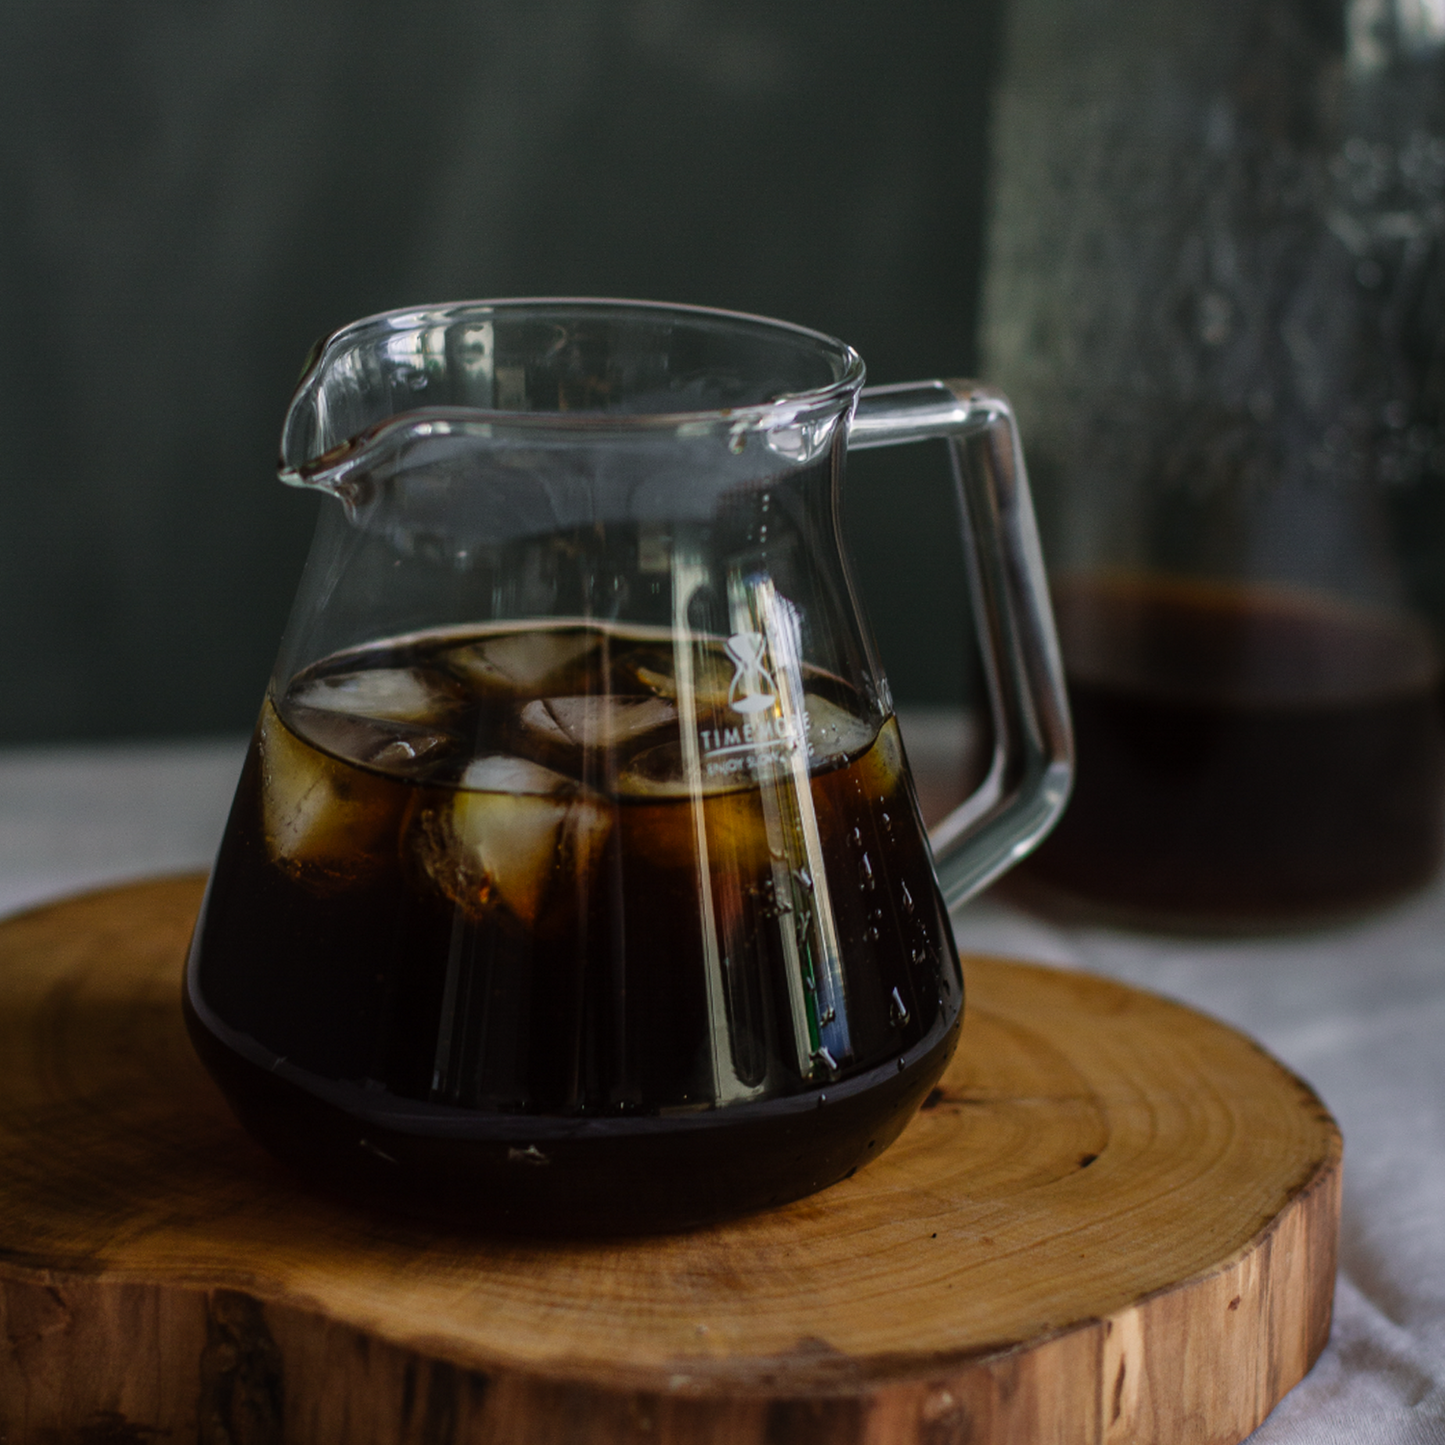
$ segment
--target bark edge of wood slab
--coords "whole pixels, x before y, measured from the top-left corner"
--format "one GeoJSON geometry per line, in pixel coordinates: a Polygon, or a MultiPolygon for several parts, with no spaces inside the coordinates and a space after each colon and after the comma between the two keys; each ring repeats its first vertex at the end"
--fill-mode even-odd
{"type": "Polygon", "coordinates": [[[1308,1369],[1328,1339],[1338,1233],[1341,1139],[1314,1092],[1246,1037],[1185,1007],[1094,976],[979,958],[965,959],[969,1003],[962,1045],[939,1086],[893,1148],[848,1182],[774,1212],[675,1237],[538,1244],[433,1230],[311,1194],[246,1138],[191,1052],[180,1017],[180,971],[202,881],[156,880],[70,899],[0,923],[0,1440],[121,1445],[170,1438],[217,1442],[656,1442],[660,1445],[1170,1441],[1170,1445],[1241,1441],[1308,1369]]]}

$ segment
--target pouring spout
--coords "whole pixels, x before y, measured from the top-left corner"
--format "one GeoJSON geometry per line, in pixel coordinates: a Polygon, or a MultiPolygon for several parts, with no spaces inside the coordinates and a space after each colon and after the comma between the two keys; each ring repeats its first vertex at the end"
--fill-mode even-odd
{"type": "Polygon", "coordinates": [[[283,484],[332,493],[345,500],[382,457],[395,455],[407,436],[436,436],[438,417],[444,412],[459,424],[476,413],[476,399],[463,379],[476,369],[476,358],[490,359],[490,322],[482,321],[457,333],[457,307],[385,314],[357,322],[322,339],[311,349],[287,411],[282,430],[278,471],[283,484]]]}
{"type": "Polygon", "coordinates": [[[278,478],[284,485],[334,494],[346,502],[353,501],[359,479],[357,474],[364,466],[369,449],[367,436],[359,436],[346,440],[313,458],[297,463],[289,463],[284,450],[278,460],[278,478]]]}
{"type": "Polygon", "coordinates": [[[437,461],[446,455],[453,459],[474,443],[492,437],[493,426],[486,416],[471,409],[435,407],[410,411],[378,422],[311,457],[289,462],[284,449],[278,466],[278,478],[286,485],[334,494],[351,508],[370,498],[375,480],[396,474],[403,466],[437,461]]]}

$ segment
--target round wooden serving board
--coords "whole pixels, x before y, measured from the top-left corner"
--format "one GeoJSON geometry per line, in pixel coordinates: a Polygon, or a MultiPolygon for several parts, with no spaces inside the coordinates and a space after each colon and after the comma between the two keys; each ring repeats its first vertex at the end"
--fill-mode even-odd
{"type": "Polygon", "coordinates": [[[981,959],[967,960],[968,1014],[961,1047],[940,1088],[885,1157],[844,1184],[775,1212],[692,1234],[610,1243],[538,1244],[435,1231],[313,1196],[249,1142],[192,1055],[179,1009],[180,966],[202,884],[182,878],[80,897],[0,923],[0,1441],[21,1442],[424,1442],[850,1445],[854,1442],[1235,1442],[1247,1434],[1308,1368],[1327,1339],[1335,1265],[1341,1149],[1337,1127],[1309,1089],[1244,1037],[1181,1006],[1095,977],[981,959]]]}

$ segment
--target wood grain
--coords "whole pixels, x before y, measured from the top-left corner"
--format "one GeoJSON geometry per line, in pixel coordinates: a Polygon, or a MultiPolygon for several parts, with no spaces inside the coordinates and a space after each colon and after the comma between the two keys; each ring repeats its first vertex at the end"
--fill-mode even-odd
{"type": "Polygon", "coordinates": [[[1310,1089],[1240,1034],[1175,1004],[1095,977],[981,959],[966,960],[969,1015],[958,1056],[930,1102],[881,1161],[812,1200],[721,1227],[668,1238],[548,1245],[439,1232],[309,1194],[244,1136],[192,1054],[179,1018],[180,965],[202,884],[191,879],[154,882],[75,899],[0,923],[0,1434],[5,1442],[498,1442],[825,1442],[1232,1442],[1242,1439],[1309,1367],[1328,1337],[1339,1207],[1340,1137],[1310,1089]]]}

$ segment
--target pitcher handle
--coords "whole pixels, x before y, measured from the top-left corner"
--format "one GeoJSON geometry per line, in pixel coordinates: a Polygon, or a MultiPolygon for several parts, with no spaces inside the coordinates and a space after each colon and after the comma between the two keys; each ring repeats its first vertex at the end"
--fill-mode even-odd
{"type": "Polygon", "coordinates": [[[995,743],[990,770],[978,790],[929,831],[942,890],[951,913],[1028,852],[1048,833],[1067,802],[1073,776],[1073,742],[1059,653],[1022,452],[1012,410],[1002,393],[967,380],[921,382],[868,388],[861,393],[847,441],[853,450],[938,438],[949,440],[973,608],[990,700],[995,743]]]}

